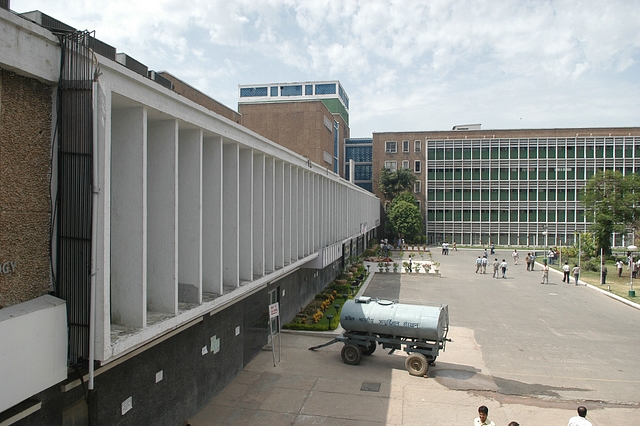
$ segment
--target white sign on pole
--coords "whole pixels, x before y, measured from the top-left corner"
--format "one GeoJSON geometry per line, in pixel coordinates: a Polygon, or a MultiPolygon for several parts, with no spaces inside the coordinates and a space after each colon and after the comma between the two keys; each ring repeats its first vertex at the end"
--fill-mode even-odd
{"type": "Polygon", "coordinates": [[[272,319],[279,316],[279,303],[275,303],[270,305],[269,306],[270,319],[272,319]]]}

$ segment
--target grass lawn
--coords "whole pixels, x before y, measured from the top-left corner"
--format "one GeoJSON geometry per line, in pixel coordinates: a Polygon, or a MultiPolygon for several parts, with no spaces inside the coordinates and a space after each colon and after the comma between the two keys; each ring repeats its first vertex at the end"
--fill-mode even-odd
{"type": "MultiPolygon", "coordinates": [[[[605,285],[600,285],[599,272],[587,271],[583,269],[580,276],[580,280],[601,288],[605,290],[609,289],[613,293],[619,296],[640,304],[640,278],[633,279],[635,291],[637,286],[636,297],[629,297],[630,281],[630,271],[627,271],[626,264],[622,271],[622,276],[618,278],[618,272],[616,267],[613,263],[607,262],[606,264],[608,272],[605,285]]],[[[551,268],[562,271],[562,264],[556,264],[554,265],[550,265],[551,268]]],[[[571,259],[568,264],[572,269],[575,263],[575,259],[571,259]]],[[[571,276],[571,281],[573,284],[573,276],[571,276]]]]}

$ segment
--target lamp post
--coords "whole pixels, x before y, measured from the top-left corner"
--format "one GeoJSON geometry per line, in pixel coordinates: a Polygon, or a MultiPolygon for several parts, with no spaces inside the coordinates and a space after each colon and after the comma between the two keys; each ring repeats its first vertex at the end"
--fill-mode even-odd
{"type": "Polygon", "coordinates": [[[626,248],[631,252],[630,259],[630,270],[631,274],[630,281],[630,287],[628,292],[628,296],[631,297],[635,297],[635,291],[633,288],[633,273],[635,265],[633,265],[633,257],[634,253],[637,249],[638,248],[634,245],[630,245],[626,248]]]}
{"type": "Polygon", "coordinates": [[[544,259],[545,263],[546,262],[549,260],[547,259],[548,253],[548,233],[546,225],[542,234],[543,236],[544,234],[545,240],[544,259]]]}

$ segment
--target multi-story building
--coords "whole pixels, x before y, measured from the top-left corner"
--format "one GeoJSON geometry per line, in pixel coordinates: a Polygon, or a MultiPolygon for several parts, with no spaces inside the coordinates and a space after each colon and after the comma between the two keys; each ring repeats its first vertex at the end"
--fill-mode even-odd
{"type": "MultiPolygon", "coordinates": [[[[586,231],[591,222],[578,200],[587,180],[599,170],[617,170],[625,174],[640,172],[640,128],[608,128],[481,130],[476,126],[464,126],[465,130],[373,133],[374,149],[373,174],[375,182],[382,167],[393,169],[400,167],[412,168],[420,180],[415,189],[421,196],[426,219],[425,228],[428,243],[455,241],[464,244],[537,245],[573,244],[576,232],[586,231]]],[[[623,246],[629,243],[625,235],[613,235],[613,245],[623,246]]]]}
{"type": "Polygon", "coordinates": [[[277,327],[268,306],[278,302],[281,321],[289,321],[337,276],[349,256],[360,254],[379,222],[379,202],[374,195],[344,180],[324,167],[238,124],[239,115],[166,74],[155,73],[125,54],[42,13],[15,14],[0,5],[0,30],[4,43],[0,53],[0,284],[0,424],[37,425],[84,424],[182,424],[228,384],[265,345],[277,327]]]}
{"type": "Polygon", "coordinates": [[[344,169],[344,140],[349,137],[349,98],[339,81],[310,82],[239,85],[238,111],[241,115],[244,126],[277,143],[344,177],[342,173],[344,169]]]}
{"type": "Polygon", "coordinates": [[[345,164],[344,177],[366,190],[373,192],[373,138],[349,138],[345,140],[345,164]],[[350,160],[353,160],[353,177],[351,171],[350,160]]]}

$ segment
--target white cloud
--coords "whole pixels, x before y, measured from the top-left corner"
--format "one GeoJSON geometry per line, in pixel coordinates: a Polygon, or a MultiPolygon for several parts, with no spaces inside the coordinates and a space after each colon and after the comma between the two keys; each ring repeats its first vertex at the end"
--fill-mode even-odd
{"type": "Polygon", "coordinates": [[[441,129],[462,122],[483,122],[492,127],[533,127],[550,123],[557,127],[565,125],[638,125],[640,78],[640,3],[621,0],[492,1],[458,0],[407,1],[403,0],[205,0],[104,1],[70,0],[13,0],[11,6],[18,11],[38,9],[77,28],[96,30],[96,36],[148,65],[152,69],[165,69],[231,107],[236,107],[237,84],[308,80],[340,79],[351,99],[352,136],[365,136],[374,130],[441,129]]]}

